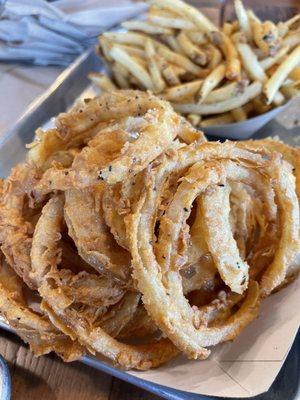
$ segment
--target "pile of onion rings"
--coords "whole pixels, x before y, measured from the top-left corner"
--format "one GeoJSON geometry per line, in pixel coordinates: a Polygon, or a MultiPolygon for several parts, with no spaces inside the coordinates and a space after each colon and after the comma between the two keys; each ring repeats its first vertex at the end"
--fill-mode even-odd
{"type": "Polygon", "coordinates": [[[46,131],[38,130],[35,141],[30,144],[26,161],[16,166],[0,186],[0,263],[0,312],[7,322],[28,343],[35,354],[40,355],[53,351],[67,361],[76,360],[86,353],[104,355],[121,368],[146,370],[161,365],[181,352],[194,359],[207,359],[213,345],[233,339],[258,315],[262,299],[294,280],[298,273],[300,244],[299,235],[300,149],[290,147],[275,139],[241,142],[207,142],[203,134],[195,129],[166,102],[146,92],[125,90],[108,93],[96,98],[78,102],[69,112],[58,115],[54,128],[46,131]]]}

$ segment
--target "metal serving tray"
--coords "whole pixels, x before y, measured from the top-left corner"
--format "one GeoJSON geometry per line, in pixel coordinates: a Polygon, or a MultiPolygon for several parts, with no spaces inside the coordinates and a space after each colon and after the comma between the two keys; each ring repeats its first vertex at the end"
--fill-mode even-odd
{"type": "MultiPolygon", "coordinates": [[[[13,127],[0,138],[0,176],[4,177],[8,175],[12,166],[24,159],[26,153],[25,144],[33,141],[35,129],[45,124],[53,117],[69,108],[77,98],[86,93],[90,85],[87,74],[92,71],[100,71],[105,68],[103,63],[92,49],[83,54],[69,67],[63,72],[44,94],[28,107],[26,111],[13,127]]],[[[257,400],[300,400],[300,331],[283,367],[269,391],[261,395],[251,398],[257,400]]],[[[130,375],[94,357],[86,356],[81,359],[83,363],[128,382],[169,400],[197,400],[220,399],[220,397],[209,397],[171,389],[171,388],[151,383],[130,375]]],[[[279,122],[273,120],[256,134],[255,138],[278,135],[283,140],[293,145],[300,144],[300,127],[286,130],[279,122]]],[[[12,331],[6,324],[0,321],[0,327],[7,330],[12,331]]]]}

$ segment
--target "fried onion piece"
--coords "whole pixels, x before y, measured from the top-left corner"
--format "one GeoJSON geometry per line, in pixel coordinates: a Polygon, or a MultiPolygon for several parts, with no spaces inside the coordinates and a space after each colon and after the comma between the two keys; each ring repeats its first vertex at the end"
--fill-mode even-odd
{"type": "MultiPolygon", "coordinates": [[[[38,288],[43,300],[43,310],[47,311],[52,322],[67,335],[73,339],[77,338],[81,344],[87,347],[90,351],[99,352],[125,368],[147,369],[161,364],[176,355],[178,351],[168,339],[163,339],[157,342],[139,346],[126,345],[115,340],[100,327],[93,326],[93,322],[88,317],[76,304],[74,297],[69,295],[68,288],[62,284],[64,277],[57,268],[58,240],[54,240],[60,235],[60,222],[63,216],[63,197],[58,195],[51,198],[44,208],[34,233],[32,253],[39,256],[34,257],[34,271],[41,270],[35,275],[43,277],[38,288]],[[50,272],[47,266],[51,265],[50,272]]],[[[105,294],[108,287],[107,281],[104,286],[106,288],[104,293],[97,291],[98,296],[102,296],[103,306],[116,304],[119,298],[113,294],[111,288],[109,294],[105,294]]],[[[99,281],[106,278],[98,277],[99,281]]]]}
{"type": "Polygon", "coordinates": [[[141,296],[140,293],[128,291],[124,296],[120,303],[115,306],[102,318],[101,323],[101,328],[107,333],[113,337],[117,337],[122,330],[130,321],[133,317],[137,309],[139,302],[141,296]]]}
{"type": "Polygon", "coordinates": [[[230,200],[229,202],[230,190],[223,183],[217,187],[206,192],[201,198],[201,205],[203,213],[203,222],[205,226],[205,230],[208,246],[216,264],[222,279],[230,288],[233,292],[241,293],[248,287],[248,271],[249,267],[247,263],[240,257],[237,245],[232,234],[229,218],[230,208],[230,200]]]}
{"type": "Polygon", "coordinates": [[[5,319],[9,326],[11,326],[24,341],[29,344],[32,351],[38,356],[54,351],[62,357],[66,361],[73,361],[79,359],[83,353],[83,349],[78,343],[73,341],[55,328],[47,318],[31,310],[26,303],[23,293],[23,283],[20,279],[9,267],[1,255],[0,284],[0,313],[5,319]]]}
{"type": "MultiPolygon", "coordinates": [[[[238,144],[227,142],[222,144],[218,143],[207,143],[200,145],[189,146],[180,150],[172,157],[167,158],[152,170],[147,185],[147,189],[136,206],[131,219],[127,221],[130,234],[130,244],[133,257],[134,276],[143,295],[143,300],[146,309],[156,325],[171,339],[178,348],[192,358],[208,357],[209,352],[204,348],[236,336],[258,313],[260,293],[265,295],[275,288],[285,277],[287,269],[296,253],[299,242],[299,209],[290,172],[285,164],[277,154],[271,155],[266,151],[247,149],[238,144]],[[217,326],[205,327],[201,326],[199,310],[191,308],[183,294],[182,283],[179,271],[185,255],[182,251],[182,239],[186,231],[186,224],[193,201],[210,187],[223,184],[226,179],[241,181],[253,186],[264,195],[263,188],[266,182],[273,186],[278,203],[280,215],[280,236],[273,262],[264,273],[262,280],[262,289],[256,283],[250,280],[247,295],[241,304],[240,312],[234,314],[217,326]],[[179,185],[160,221],[158,239],[154,250],[152,244],[154,239],[156,210],[159,204],[162,191],[171,174],[179,171],[183,174],[179,185]],[[184,171],[191,166],[189,173],[184,171]]],[[[272,215],[272,202],[268,208],[272,215]]]]}
{"type": "Polygon", "coordinates": [[[36,287],[34,282],[31,280],[29,275],[31,267],[30,253],[33,230],[33,225],[25,219],[23,213],[26,197],[26,193],[33,184],[38,178],[38,171],[27,164],[20,164],[13,169],[11,175],[5,182],[3,188],[3,193],[0,206],[0,237],[1,249],[5,256],[8,263],[32,290],[36,287]]]}
{"type": "Polygon", "coordinates": [[[158,331],[158,328],[148,314],[143,305],[140,305],[137,309],[133,317],[128,323],[122,330],[118,336],[118,338],[124,339],[139,338],[149,337],[158,331]]]}
{"type": "Polygon", "coordinates": [[[64,213],[66,222],[69,230],[69,234],[73,239],[77,247],[78,252],[83,259],[94,268],[101,273],[108,271],[123,279],[128,280],[130,272],[130,254],[124,249],[117,244],[105,223],[102,213],[103,213],[101,205],[105,187],[100,186],[92,192],[87,190],[79,190],[73,189],[66,191],[65,196],[66,196],[64,213]]]}
{"type": "MultiPolygon", "coordinates": [[[[102,204],[103,210],[103,214],[105,221],[116,241],[119,245],[125,249],[129,249],[128,248],[126,233],[126,229],[124,221],[124,215],[120,209],[121,196],[120,191],[120,186],[121,185],[117,184],[113,186],[106,188],[103,194],[102,204]]],[[[124,204],[124,207],[128,206],[128,204],[124,204]]]]}
{"type": "Polygon", "coordinates": [[[259,140],[251,140],[243,142],[246,146],[257,148],[264,148],[272,152],[278,152],[282,154],[284,160],[290,163],[293,167],[293,172],[296,178],[296,192],[299,199],[300,197],[300,147],[293,147],[286,144],[275,137],[276,138],[267,138],[259,140]]]}
{"type": "Polygon", "coordinates": [[[59,125],[66,123],[73,127],[73,120],[85,118],[82,124],[86,128],[74,127],[74,133],[77,129],[79,133],[84,129],[93,125],[95,120],[103,118],[107,122],[90,141],[87,147],[83,148],[79,155],[75,157],[72,167],[67,170],[58,166],[47,170],[36,188],[37,193],[48,193],[54,190],[65,190],[73,187],[82,188],[96,184],[105,179],[111,185],[133,176],[144,169],[152,161],[171,146],[174,139],[178,137],[185,143],[190,143],[194,141],[201,142],[205,140],[203,133],[196,130],[185,120],[176,114],[168,103],[149,94],[129,91],[129,99],[121,91],[111,93],[90,101],[81,109],[73,111],[58,117],[59,125]],[[107,107],[114,110],[111,114],[107,112],[107,107]],[[93,117],[86,117],[91,113],[93,117]],[[132,114],[128,111],[132,109],[132,114]]]}

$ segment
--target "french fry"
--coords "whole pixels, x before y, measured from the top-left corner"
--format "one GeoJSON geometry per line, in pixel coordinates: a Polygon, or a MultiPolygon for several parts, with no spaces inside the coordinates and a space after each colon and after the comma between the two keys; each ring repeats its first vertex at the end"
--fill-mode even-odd
{"type": "Polygon", "coordinates": [[[169,36],[164,36],[163,38],[167,45],[175,52],[183,55],[185,54],[180,45],[176,39],[176,37],[171,35],[167,35],[169,36]]]}
{"type": "Polygon", "coordinates": [[[262,114],[268,112],[272,107],[272,106],[267,104],[259,97],[252,99],[252,102],[254,109],[258,114],[262,114]]]}
{"type": "Polygon", "coordinates": [[[247,13],[241,0],[234,0],[234,4],[235,10],[241,30],[245,33],[247,40],[250,41],[252,40],[252,32],[248,14],[247,13]]]}
{"type": "Polygon", "coordinates": [[[129,55],[126,51],[114,45],[110,51],[110,55],[114,60],[120,64],[126,69],[134,76],[135,76],[138,81],[141,82],[144,87],[149,90],[153,90],[154,89],[152,80],[147,70],[140,65],[134,58],[134,57],[129,55]]]}
{"type": "Polygon", "coordinates": [[[111,67],[113,73],[114,79],[118,85],[121,89],[129,89],[131,86],[128,79],[129,78],[129,74],[127,70],[125,70],[125,75],[124,73],[124,69],[120,64],[116,63],[114,63],[111,67]]]}
{"type": "Polygon", "coordinates": [[[291,98],[298,96],[299,96],[300,92],[300,80],[298,81],[291,83],[293,84],[287,85],[282,87],[281,90],[286,97],[290,99],[291,98]]]}
{"type": "Polygon", "coordinates": [[[92,72],[88,74],[89,79],[94,83],[103,91],[112,91],[117,89],[116,85],[115,85],[107,75],[100,73],[94,72],[92,72]]]}
{"type": "Polygon", "coordinates": [[[299,81],[300,79],[300,66],[297,66],[296,68],[292,70],[290,74],[288,75],[289,77],[290,78],[295,81],[299,81]]]}
{"type": "Polygon", "coordinates": [[[156,60],[159,68],[163,77],[169,86],[173,86],[181,84],[180,83],[180,81],[172,66],[162,57],[158,55],[156,55],[156,60]]]}
{"type": "Polygon", "coordinates": [[[244,80],[240,80],[242,81],[235,82],[231,82],[231,83],[221,87],[221,88],[213,90],[204,100],[203,103],[205,104],[209,104],[227,101],[228,100],[234,97],[239,94],[243,93],[247,87],[248,81],[244,80]]]}
{"type": "Polygon", "coordinates": [[[195,114],[204,115],[219,114],[230,111],[236,108],[244,105],[260,94],[262,91],[262,86],[261,82],[256,81],[249,85],[242,94],[236,96],[228,100],[222,102],[209,104],[199,104],[195,103],[181,104],[173,104],[175,110],[183,114],[195,114]]]}
{"type": "Polygon", "coordinates": [[[299,45],[300,43],[300,29],[296,30],[298,31],[293,31],[289,33],[284,37],[283,42],[282,40],[283,45],[290,46],[288,47],[293,48],[299,45]]]}
{"type": "Polygon", "coordinates": [[[197,97],[199,104],[202,103],[212,90],[217,87],[220,82],[224,79],[226,71],[226,68],[224,64],[220,64],[207,76],[203,82],[199,91],[197,97]]]}
{"type": "MultiPolygon", "coordinates": [[[[258,61],[256,56],[252,50],[252,48],[246,43],[237,42],[236,46],[241,57],[242,63],[245,69],[253,80],[261,81],[263,83],[267,81],[268,79],[267,75],[258,61]]],[[[274,101],[276,105],[281,105],[285,99],[283,95],[278,91],[274,97],[274,101]]]]}
{"type": "Polygon", "coordinates": [[[179,18],[173,17],[169,17],[153,14],[149,14],[148,19],[151,23],[157,25],[161,27],[168,28],[176,29],[189,30],[195,29],[195,25],[190,21],[183,18],[177,17],[179,18]]]}
{"type": "MultiPolygon", "coordinates": [[[[137,63],[142,67],[147,70],[148,64],[147,65],[147,60],[145,58],[137,57],[139,56],[134,56],[129,54],[129,56],[131,56],[133,60],[137,63]]],[[[119,47],[118,44],[117,47],[119,47]]],[[[124,48],[123,50],[125,51],[124,48]]]]}
{"type": "Polygon", "coordinates": [[[170,35],[173,33],[172,29],[167,28],[158,26],[146,21],[141,21],[134,20],[130,21],[126,21],[121,24],[125,29],[136,31],[140,31],[145,33],[154,34],[161,34],[170,35]]]}
{"type": "Polygon", "coordinates": [[[208,57],[209,61],[208,65],[208,69],[212,70],[218,66],[222,61],[223,57],[222,54],[219,49],[215,46],[211,44],[207,44],[206,47],[207,50],[209,55],[208,57]]]}
{"type": "Polygon", "coordinates": [[[209,32],[217,29],[215,25],[203,14],[197,9],[191,6],[180,0],[151,0],[150,3],[160,8],[166,8],[171,10],[186,18],[192,22],[200,31],[205,32],[209,32]]]}
{"type": "Polygon", "coordinates": [[[287,54],[290,49],[290,47],[288,46],[283,46],[276,54],[274,57],[268,57],[261,60],[259,62],[261,66],[264,70],[268,70],[270,68],[274,65],[281,61],[286,54],[287,54]]]}
{"type": "Polygon", "coordinates": [[[155,93],[159,93],[163,91],[166,85],[162,77],[158,64],[156,60],[155,47],[154,49],[153,42],[149,39],[147,39],[145,43],[145,51],[148,63],[148,67],[153,84],[155,93]]]}
{"type": "Polygon", "coordinates": [[[140,33],[126,32],[122,33],[118,32],[104,32],[100,38],[100,42],[102,38],[104,38],[111,41],[112,42],[124,44],[135,45],[144,48],[145,40],[148,37],[145,35],[140,33]]]}
{"type": "Polygon", "coordinates": [[[103,54],[107,61],[112,62],[113,62],[113,59],[110,57],[109,50],[111,47],[110,43],[109,42],[105,37],[101,36],[99,39],[100,44],[101,48],[101,50],[103,53],[103,54]]]}
{"type": "Polygon", "coordinates": [[[226,59],[226,77],[230,80],[239,79],[241,72],[241,65],[238,56],[237,52],[230,38],[223,33],[218,31],[213,31],[210,35],[213,43],[220,48],[224,55],[226,59]]]}
{"type": "Polygon", "coordinates": [[[111,66],[117,87],[131,87],[151,90],[155,93],[160,93],[163,98],[173,103],[175,109],[180,113],[187,115],[194,125],[198,127],[200,115],[224,115],[232,121],[241,121],[247,119],[253,110],[257,114],[266,112],[274,106],[278,106],[299,91],[300,65],[299,55],[300,37],[300,14],[286,21],[275,24],[270,21],[261,21],[253,11],[245,8],[241,0],[233,0],[237,19],[223,24],[222,30],[213,25],[200,11],[181,0],[148,0],[151,6],[148,12],[146,21],[136,20],[128,21],[122,24],[128,31],[123,33],[107,32],[99,38],[101,53],[111,66]]]}
{"type": "Polygon", "coordinates": [[[282,23],[285,25],[290,29],[295,23],[300,21],[300,14],[297,14],[295,15],[291,18],[284,22],[282,23]]]}
{"type": "Polygon", "coordinates": [[[274,56],[278,50],[280,44],[278,31],[276,26],[272,21],[267,21],[260,23],[253,21],[251,23],[254,41],[259,48],[264,52],[266,56],[274,56]]]}
{"type": "Polygon", "coordinates": [[[266,83],[264,87],[264,92],[267,98],[269,104],[272,102],[281,85],[292,71],[297,67],[300,62],[300,45],[294,49],[281,64],[276,71],[270,78],[266,83]]]}
{"type": "MultiPolygon", "coordinates": [[[[124,50],[129,54],[133,56],[143,58],[145,57],[145,53],[144,50],[138,47],[125,44],[118,44],[118,46],[124,50]]],[[[113,43],[112,45],[109,47],[112,47],[113,43]]]]}
{"type": "Polygon", "coordinates": [[[222,31],[223,33],[228,36],[232,36],[231,35],[233,32],[233,28],[234,28],[232,23],[228,22],[226,22],[223,24],[222,31]]]}
{"type": "Polygon", "coordinates": [[[190,31],[188,30],[184,32],[194,44],[199,45],[205,44],[207,41],[207,39],[204,33],[199,31],[190,31]]]}
{"type": "Polygon", "coordinates": [[[234,120],[233,116],[229,113],[223,113],[225,114],[215,117],[208,118],[201,120],[200,127],[203,128],[207,127],[220,125],[232,123],[234,122],[234,120]]]}
{"type": "Polygon", "coordinates": [[[166,89],[162,94],[163,98],[169,101],[178,103],[186,99],[195,95],[199,90],[203,82],[202,80],[197,80],[191,82],[178,85],[171,88],[166,89]]]}
{"type": "Polygon", "coordinates": [[[261,23],[261,21],[259,17],[252,11],[254,10],[248,9],[246,10],[249,20],[251,26],[251,22],[254,21],[258,23],[261,23]]]}
{"type": "Polygon", "coordinates": [[[190,40],[185,34],[185,33],[181,32],[177,37],[177,40],[183,52],[194,62],[199,65],[203,66],[207,64],[207,56],[205,52],[199,47],[193,44],[190,40]]]}
{"type": "Polygon", "coordinates": [[[159,55],[168,61],[183,68],[187,71],[192,73],[196,76],[201,77],[201,73],[202,69],[201,68],[186,57],[180,54],[175,53],[175,52],[170,50],[167,46],[160,44],[157,42],[155,42],[155,46],[157,50],[159,55]]]}
{"type": "Polygon", "coordinates": [[[201,121],[201,116],[199,115],[194,114],[191,114],[187,115],[186,119],[195,127],[199,126],[199,125],[201,121]]]}
{"type": "Polygon", "coordinates": [[[235,122],[239,122],[247,120],[247,114],[243,108],[244,107],[238,107],[230,112],[235,122]]]}
{"type": "Polygon", "coordinates": [[[267,80],[267,76],[251,47],[247,43],[243,43],[237,40],[236,43],[236,47],[238,51],[241,58],[244,69],[245,69],[253,81],[254,80],[258,80],[262,82],[266,81],[267,80]]]}

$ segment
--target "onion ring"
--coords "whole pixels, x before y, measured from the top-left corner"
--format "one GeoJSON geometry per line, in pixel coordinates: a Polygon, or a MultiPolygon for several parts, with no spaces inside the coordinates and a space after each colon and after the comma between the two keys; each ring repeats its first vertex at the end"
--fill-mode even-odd
{"type": "Polygon", "coordinates": [[[194,328],[195,312],[188,304],[182,293],[181,278],[178,272],[182,262],[178,253],[179,244],[182,237],[182,229],[188,216],[193,199],[210,185],[224,184],[224,168],[232,179],[248,179],[253,168],[260,170],[264,179],[266,175],[277,183],[274,188],[283,218],[291,222],[282,225],[280,242],[273,261],[264,274],[262,280],[261,295],[268,295],[284,278],[287,268],[296,252],[299,241],[299,208],[290,174],[279,158],[263,152],[249,150],[230,142],[224,144],[208,143],[181,149],[173,158],[171,157],[154,169],[145,194],[141,198],[128,226],[128,232],[133,256],[134,276],[137,280],[139,289],[142,293],[146,309],[158,327],[183,351],[193,358],[205,357],[209,354],[202,346],[209,346],[232,337],[252,320],[258,312],[259,296],[252,294],[258,291],[257,284],[251,283],[249,296],[252,302],[245,301],[246,312],[240,320],[241,315],[234,319],[236,326],[231,325],[232,317],[218,328],[194,328]],[[189,173],[182,180],[172,200],[160,222],[160,234],[158,238],[159,253],[156,246],[156,257],[150,244],[153,240],[154,225],[153,212],[157,207],[159,193],[164,182],[169,174],[179,169],[182,171],[192,165],[189,173]],[[241,162],[239,173],[235,172],[234,162],[241,162]],[[214,169],[209,169],[208,161],[217,164],[214,169]],[[223,166],[217,169],[218,162],[223,166]],[[282,195],[288,191],[288,196],[282,195]]]}
{"type": "MultiPolygon", "coordinates": [[[[58,252],[57,239],[54,243],[52,238],[58,238],[60,225],[63,215],[63,198],[59,196],[54,196],[49,201],[44,208],[34,233],[32,254],[39,256],[32,259],[35,273],[39,276],[43,276],[38,289],[43,299],[43,309],[48,313],[53,323],[66,334],[70,336],[72,339],[76,338],[91,351],[103,354],[122,366],[128,368],[147,369],[161,364],[177,354],[177,350],[168,339],[161,339],[160,341],[147,345],[133,346],[118,342],[109,335],[100,327],[92,326],[84,314],[80,313],[73,305],[74,299],[64,291],[61,281],[60,273],[56,267],[57,259],[52,255],[58,252]],[[43,240],[39,239],[41,234],[44,236],[43,240]],[[48,266],[51,265],[50,272],[48,266]],[[44,234],[45,230],[49,233],[44,234]]],[[[111,297],[103,296],[103,306],[116,303],[116,296],[109,295],[111,297]]],[[[99,280],[104,279],[99,277],[99,280]]]]}

